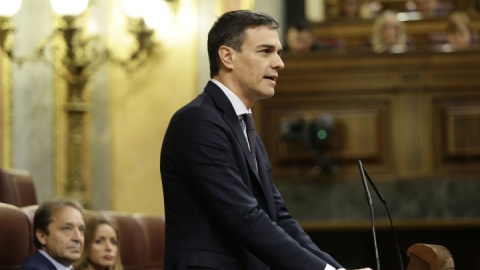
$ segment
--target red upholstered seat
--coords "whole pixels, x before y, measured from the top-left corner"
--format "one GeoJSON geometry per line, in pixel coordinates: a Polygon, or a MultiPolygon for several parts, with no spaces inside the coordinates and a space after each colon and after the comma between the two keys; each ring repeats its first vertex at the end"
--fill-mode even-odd
{"type": "Polygon", "coordinates": [[[33,234],[33,221],[35,213],[38,208],[38,205],[28,205],[30,206],[21,207],[20,210],[23,211],[26,216],[27,221],[28,225],[28,232],[30,244],[30,248],[29,252],[32,253],[36,250],[36,247],[33,240],[34,235],[33,234]]]}
{"type": "Polygon", "coordinates": [[[15,206],[10,204],[0,203],[0,270],[19,270],[23,262],[30,253],[31,247],[30,235],[31,235],[26,215],[22,210],[15,206]]]}
{"type": "Polygon", "coordinates": [[[145,269],[150,270],[163,270],[164,252],[165,230],[165,221],[162,215],[149,215],[137,213],[133,215],[137,220],[143,229],[144,236],[146,244],[145,259],[145,269]]]}
{"type": "Polygon", "coordinates": [[[37,205],[37,200],[34,184],[31,175],[26,171],[12,169],[0,168],[0,202],[11,204],[20,207],[31,205],[37,205]]]}
{"type": "Polygon", "coordinates": [[[120,250],[120,254],[124,268],[124,270],[145,270],[145,241],[143,233],[143,229],[140,224],[137,220],[131,217],[133,215],[116,212],[104,212],[102,213],[114,219],[117,224],[119,231],[120,250]]]}

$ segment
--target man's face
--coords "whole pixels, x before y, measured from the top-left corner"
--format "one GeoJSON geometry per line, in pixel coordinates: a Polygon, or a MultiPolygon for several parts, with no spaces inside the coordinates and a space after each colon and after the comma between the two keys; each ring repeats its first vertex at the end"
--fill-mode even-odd
{"type": "Polygon", "coordinates": [[[232,50],[233,57],[232,58],[233,63],[232,76],[235,87],[234,91],[246,105],[247,107],[251,107],[256,101],[274,96],[274,89],[279,70],[284,68],[284,64],[280,57],[280,53],[282,48],[277,31],[264,26],[260,27],[252,28],[245,30],[246,37],[239,52],[232,50]]]}
{"type": "Polygon", "coordinates": [[[42,249],[46,251],[50,256],[60,263],[66,266],[71,265],[74,261],[79,259],[83,249],[85,224],[82,214],[77,209],[67,206],[55,210],[52,215],[52,221],[48,226],[49,234],[40,230],[35,231],[37,238],[42,245],[42,249]]]}

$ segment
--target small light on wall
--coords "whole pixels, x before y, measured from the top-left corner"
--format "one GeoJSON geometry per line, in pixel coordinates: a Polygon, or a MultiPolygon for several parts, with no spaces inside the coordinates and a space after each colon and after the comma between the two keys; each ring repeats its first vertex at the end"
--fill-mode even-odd
{"type": "Polygon", "coordinates": [[[63,0],[51,0],[51,6],[55,13],[61,16],[77,16],[83,13],[87,8],[89,1],[90,0],[67,0],[69,1],[63,0]]]}
{"type": "Polygon", "coordinates": [[[5,17],[9,18],[14,16],[19,10],[22,4],[22,0],[1,0],[0,3],[0,17],[5,17]]]}
{"type": "Polygon", "coordinates": [[[122,2],[122,6],[123,10],[128,17],[131,18],[143,18],[144,12],[145,7],[148,8],[148,5],[145,0],[123,0],[122,2]]]}
{"type": "Polygon", "coordinates": [[[173,19],[172,11],[167,1],[163,0],[122,0],[122,7],[125,13],[129,18],[134,19],[143,19],[145,23],[149,28],[157,30],[168,27],[170,26],[173,19]]]}
{"type": "Polygon", "coordinates": [[[170,7],[166,1],[157,1],[154,7],[152,5],[152,9],[147,11],[145,15],[145,23],[150,27],[154,29],[159,30],[163,28],[170,28],[173,21],[173,16],[172,11],[170,7]]]}

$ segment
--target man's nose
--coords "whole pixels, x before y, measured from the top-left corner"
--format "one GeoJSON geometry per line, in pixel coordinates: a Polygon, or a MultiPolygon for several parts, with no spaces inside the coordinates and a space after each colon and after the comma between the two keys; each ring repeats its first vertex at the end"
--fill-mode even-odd
{"type": "Polygon", "coordinates": [[[283,69],[285,66],[283,61],[280,56],[280,55],[277,54],[275,57],[274,64],[273,63],[273,68],[279,70],[283,69]]]}
{"type": "Polygon", "coordinates": [[[84,238],[84,234],[82,230],[78,229],[74,229],[72,237],[73,242],[74,241],[79,242],[83,241],[84,238]]]}

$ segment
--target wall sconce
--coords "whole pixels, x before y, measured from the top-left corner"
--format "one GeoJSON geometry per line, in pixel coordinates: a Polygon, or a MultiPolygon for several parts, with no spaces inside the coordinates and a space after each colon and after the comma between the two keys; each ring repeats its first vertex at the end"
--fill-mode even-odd
{"type": "Polygon", "coordinates": [[[20,9],[23,0],[11,0],[7,1],[0,1],[0,48],[10,60],[19,64],[32,59],[42,59],[50,63],[55,69],[59,78],[63,79],[67,92],[65,104],[66,122],[66,151],[65,156],[67,165],[65,176],[65,184],[61,195],[76,198],[88,207],[90,203],[86,190],[87,182],[85,158],[86,153],[85,126],[84,118],[89,109],[89,104],[84,98],[85,87],[91,74],[104,63],[109,61],[118,65],[127,71],[132,71],[142,66],[154,53],[157,43],[154,39],[154,29],[147,25],[153,15],[158,17],[159,8],[165,8],[169,9],[179,0],[122,0],[124,12],[127,16],[127,30],[135,39],[137,43],[136,49],[128,56],[123,59],[117,57],[107,48],[106,43],[99,36],[87,37],[83,34],[84,27],[81,18],[89,4],[89,0],[50,0],[51,7],[57,16],[58,22],[52,33],[41,42],[31,56],[21,57],[15,55],[12,44],[14,28],[11,19],[20,9]],[[59,48],[63,50],[52,52],[54,56],[48,57],[47,48],[53,51],[59,48]],[[48,46],[61,40],[62,46],[48,46]]]}
{"type": "Polygon", "coordinates": [[[56,36],[62,36],[70,54],[67,53],[67,57],[78,57],[70,59],[79,61],[92,60],[96,60],[84,62],[88,66],[99,64],[104,60],[108,60],[130,71],[142,65],[154,51],[157,44],[154,39],[154,28],[158,26],[157,21],[159,17],[164,17],[169,14],[175,9],[178,0],[121,0],[124,13],[127,15],[127,30],[135,39],[137,43],[137,49],[132,52],[130,56],[124,59],[120,59],[114,56],[105,46],[102,47],[98,44],[104,44],[99,37],[94,36],[87,38],[82,37],[83,28],[83,24],[77,21],[88,7],[89,0],[50,0],[51,7],[57,16],[58,14],[60,22],[57,27],[38,47],[32,56],[28,57],[19,57],[13,54],[12,43],[12,39],[14,28],[11,19],[18,11],[22,5],[22,0],[11,0],[7,1],[0,1],[0,49],[12,60],[20,64],[32,58],[40,58],[47,59],[45,50],[56,36]],[[83,54],[79,59],[79,54],[83,54]],[[103,56],[99,59],[96,57],[103,56]]]}
{"type": "Polygon", "coordinates": [[[13,58],[11,44],[12,44],[11,40],[13,31],[13,25],[10,19],[12,17],[18,12],[21,6],[22,0],[14,0],[10,1],[0,1],[0,46],[1,48],[9,58],[13,58]]]}

